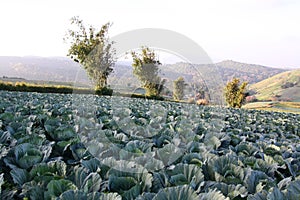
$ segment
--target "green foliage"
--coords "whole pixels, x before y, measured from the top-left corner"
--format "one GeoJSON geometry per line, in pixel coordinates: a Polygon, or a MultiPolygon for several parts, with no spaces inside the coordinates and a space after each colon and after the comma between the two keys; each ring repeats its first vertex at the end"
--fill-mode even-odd
{"type": "Polygon", "coordinates": [[[29,173],[24,169],[16,168],[14,168],[10,173],[13,179],[14,183],[19,184],[17,185],[21,186],[25,183],[29,181],[30,177],[29,173]]]}
{"type": "Polygon", "coordinates": [[[18,82],[14,84],[10,82],[1,82],[0,80],[0,90],[15,91],[31,92],[50,93],[65,93],[65,94],[69,93],[73,93],[73,88],[66,86],[58,86],[42,85],[38,85],[23,83],[25,82],[20,83],[18,82]]]}
{"type": "Polygon", "coordinates": [[[199,199],[195,191],[187,185],[182,185],[184,186],[169,187],[164,189],[159,192],[154,196],[153,200],[194,200],[199,199]]]}
{"type": "Polygon", "coordinates": [[[178,79],[173,82],[174,87],[173,96],[175,100],[182,100],[184,96],[184,90],[186,85],[185,84],[184,78],[183,77],[179,77],[178,79]]]}
{"type": "Polygon", "coordinates": [[[234,78],[231,82],[228,82],[224,90],[225,94],[225,99],[227,103],[230,107],[236,108],[240,108],[245,100],[246,96],[246,92],[245,94],[247,84],[249,83],[245,82],[243,82],[240,86],[240,81],[238,78],[234,78]]]}
{"type": "Polygon", "coordinates": [[[74,170],[74,181],[76,186],[84,192],[87,193],[95,192],[99,191],[101,184],[102,180],[99,174],[97,173],[91,173],[85,168],[81,167],[77,168],[77,166],[74,170]]]}
{"type": "Polygon", "coordinates": [[[212,189],[215,189],[221,191],[222,193],[223,194],[231,199],[234,199],[239,196],[243,198],[247,196],[248,195],[248,191],[246,187],[240,184],[235,185],[233,184],[227,184],[222,182],[218,182],[213,181],[209,182],[208,182],[205,187],[206,192],[207,192],[212,189]]]}
{"type": "Polygon", "coordinates": [[[89,28],[86,28],[82,20],[77,17],[72,17],[71,23],[78,27],[74,30],[70,30],[66,39],[70,41],[71,45],[69,49],[68,55],[76,62],[80,63],[84,68],[86,70],[87,74],[95,84],[95,89],[100,90],[107,87],[107,79],[109,75],[113,72],[113,68],[115,64],[115,50],[113,47],[113,42],[110,42],[108,38],[108,30],[112,24],[107,23],[102,26],[99,32],[96,32],[94,27],[90,26],[89,28]]]}
{"type": "Polygon", "coordinates": [[[113,90],[111,88],[107,87],[99,88],[94,91],[90,89],[86,88],[76,88],[68,86],[53,85],[39,85],[26,83],[24,82],[20,83],[18,82],[14,84],[10,82],[1,82],[0,80],[0,90],[12,91],[29,92],[50,93],[54,93],[73,94],[71,93],[80,94],[88,94],[105,95],[110,96],[113,94],[113,90]]]}
{"type": "Polygon", "coordinates": [[[28,143],[24,143],[19,145],[18,145],[13,149],[9,152],[8,156],[5,160],[4,158],[4,162],[8,165],[13,169],[17,167],[19,167],[23,169],[27,169],[42,161],[43,157],[43,153],[34,145],[28,143]]]}
{"type": "Polygon", "coordinates": [[[60,196],[60,195],[66,191],[71,190],[76,190],[77,188],[71,181],[67,180],[52,180],[48,183],[47,187],[47,191],[44,194],[44,196],[45,200],[48,200],[55,199],[60,196]]]}
{"type": "Polygon", "coordinates": [[[84,88],[74,88],[69,86],[51,85],[43,85],[33,84],[22,82],[21,83],[17,82],[15,84],[10,82],[4,82],[0,81],[0,90],[13,91],[26,92],[30,92],[49,93],[55,93],[70,94],[74,93],[79,94],[92,94],[95,92],[91,90],[84,88]]]}
{"type": "Polygon", "coordinates": [[[4,181],[3,174],[4,176],[3,172],[1,175],[0,173],[0,197],[1,195],[1,186],[3,185],[4,181]]]}
{"type": "Polygon", "coordinates": [[[163,86],[166,80],[160,80],[162,79],[158,76],[159,70],[159,65],[161,65],[160,61],[155,57],[157,57],[154,51],[150,49],[147,47],[142,47],[141,53],[133,52],[135,51],[131,52],[131,53],[133,60],[132,67],[133,65],[133,72],[135,76],[139,79],[142,85],[142,86],[146,91],[146,95],[149,96],[159,96],[163,88],[163,86]]]}
{"type": "Polygon", "coordinates": [[[113,90],[112,89],[107,87],[104,87],[100,89],[96,89],[95,94],[100,95],[104,95],[111,96],[113,94],[113,90]]]}
{"type": "Polygon", "coordinates": [[[220,191],[216,190],[210,190],[206,193],[202,193],[199,195],[199,199],[202,200],[213,200],[211,199],[218,200],[229,200],[228,196],[227,199],[220,191]]]}

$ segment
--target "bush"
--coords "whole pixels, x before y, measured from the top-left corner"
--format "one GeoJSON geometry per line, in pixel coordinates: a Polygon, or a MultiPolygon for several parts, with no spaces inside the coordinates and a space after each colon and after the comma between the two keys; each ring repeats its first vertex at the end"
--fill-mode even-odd
{"type": "Polygon", "coordinates": [[[195,104],[196,103],[194,98],[189,98],[187,102],[190,104],[195,104]]]}
{"type": "Polygon", "coordinates": [[[17,87],[26,87],[26,83],[24,82],[16,82],[15,85],[17,87]]]}
{"type": "Polygon", "coordinates": [[[93,92],[92,90],[86,89],[73,88],[68,86],[59,86],[41,85],[29,84],[25,82],[16,82],[15,84],[10,82],[0,82],[0,90],[12,91],[25,92],[29,92],[48,93],[57,93],[70,94],[74,92],[77,93],[92,94],[93,92]]]}
{"type": "Polygon", "coordinates": [[[184,96],[185,82],[183,77],[180,77],[174,81],[173,84],[174,89],[173,94],[174,99],[177,100],[182,100],[184,96]]]}
{"type": "Polygon", "coordinates": [[[113,89],[106,87],[103,88],[95,90],[95,94],[97,95],[101,95],[112,96],[113,92],[113,89]]]}
{"type": "Polygon", "coordinates": [[[282,85],[281,86],[282,89],[285,89],[293,87],[296,85],[297,85],[297,83],[287,82],[282,85]]]}
{"type": "Polygon", "coordinates": [[[228,105],[229,106],[235,108],[241,108],[241,107],[244,102],[246,98],[246,87],[248,83],[246,82],[242,82],[244,83],[240,84],[240,79],[236,78],[234,78],[230,83],[229,81],[224,89],[224,91],[225,99],[228,105]]]}
{"type": "Polygon", "coordinates": [[[0,90],[6,90],[11,91],[14,86],[13,87],[13,83],[9,82],[0,82],[0,90]]]}
{"type": "Polygon", "coordinates": [[[209,103],[209,101],[205,99],[198,99],[196,102],[197,105],[208,105],[209,103]]]}
{"type": "Polygon", "coordinates": [[[251,95],[253,96],[247,96],[246,98],[246,102],[249,103],[253,102],[257,102],[258,100],[255,95],[251,95]]]}

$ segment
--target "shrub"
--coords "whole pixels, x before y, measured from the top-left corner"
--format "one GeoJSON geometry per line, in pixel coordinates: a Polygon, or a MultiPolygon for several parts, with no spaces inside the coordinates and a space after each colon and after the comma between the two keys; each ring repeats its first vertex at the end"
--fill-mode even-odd
{"type": "Polygon", "coordinates": [[[195,104],[196,103],[194,98],[189,98],[188,101],[188,103],[193,104],[195,104]]]}
{"type": "Polygon", "coordinates": [[[285,89],[293,87],[296,85],[297,85],[297,83],[287,82],[282,85],[281,86],[282,89],[285,89]]]}
{"type": "Polygon", "coordinates": [[[182,100],[184,96],[185,82],[183,77],[180,77],[173,82],[174,87],[173,96],[175,100],[182,100]]]}
{"type": "Polygon", "coordinates": [[[95,94],[98,95],[103,95],[112,96],[113,92],[113,89],[106,87],[103,88],[95,90],[95,94]]]}
{"type": "Polygon", "coordinates": [[[26,87],[26,83],[24,82],[16,82],[15,85],[17,87],[26,87]]]}
{"type": "Polygon", "coordinates": [[[240,108],[244,102],[246,97],[246,87],[248,83],[246,82],[242,82],[244,83],[240,84],[240,79],[236,78],[234,78],[230,83],[229,81],[224,89],[225,97],[228,106],[235,108],[240,108]]]}
{"type": "Polygon", "coordinates": [[[209,103],[209,101],[205,99],[198,99],[196,102],[197,105],[208,105],[209,103]]]}
{"type": "Polygon", "coordinates": [[[246,98],[246,102],[249,103],[253,102],[257,102],[258,100],[255,95],[251,95],[253,96],[247,96],[246,98]]]}

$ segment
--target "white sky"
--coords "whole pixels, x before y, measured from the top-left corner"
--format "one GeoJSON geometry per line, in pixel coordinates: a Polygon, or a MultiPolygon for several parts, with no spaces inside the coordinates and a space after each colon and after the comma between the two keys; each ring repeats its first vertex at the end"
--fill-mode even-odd
{"type": "Polygon", "coordinates": [[[141,28],[165,28],[183,34],[198,43],[215,62],[227,59],[250,63],[254,63],[277,67],[300,67],[300,0],[172,0],[73,0],[1,0],[0,5],[0,22],[1,27],[0,36],[0,55],[21,56],[31,55],[38,56],[66,56],[68,47],[62,40],[69,26],[69,19],[74,16],[79,16],[86,23],[98,27],[109,21],[114,23],[109,32],[111,37],[126,31],[141,28]]]}

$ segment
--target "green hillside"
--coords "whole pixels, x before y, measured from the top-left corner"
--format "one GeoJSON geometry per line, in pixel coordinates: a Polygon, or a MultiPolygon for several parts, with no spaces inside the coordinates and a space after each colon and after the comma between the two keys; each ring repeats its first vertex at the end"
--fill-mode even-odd
{"type": "Polygon", "coordinates": [[[274,76],[254,84],[250,86],[250,90],[252,90],[255,94],[258,100],[262,100],[283,101],[289,101],[300,102],[300,69],[296,69],[298,70],[294,70],[281,73],[274,76]]]}

